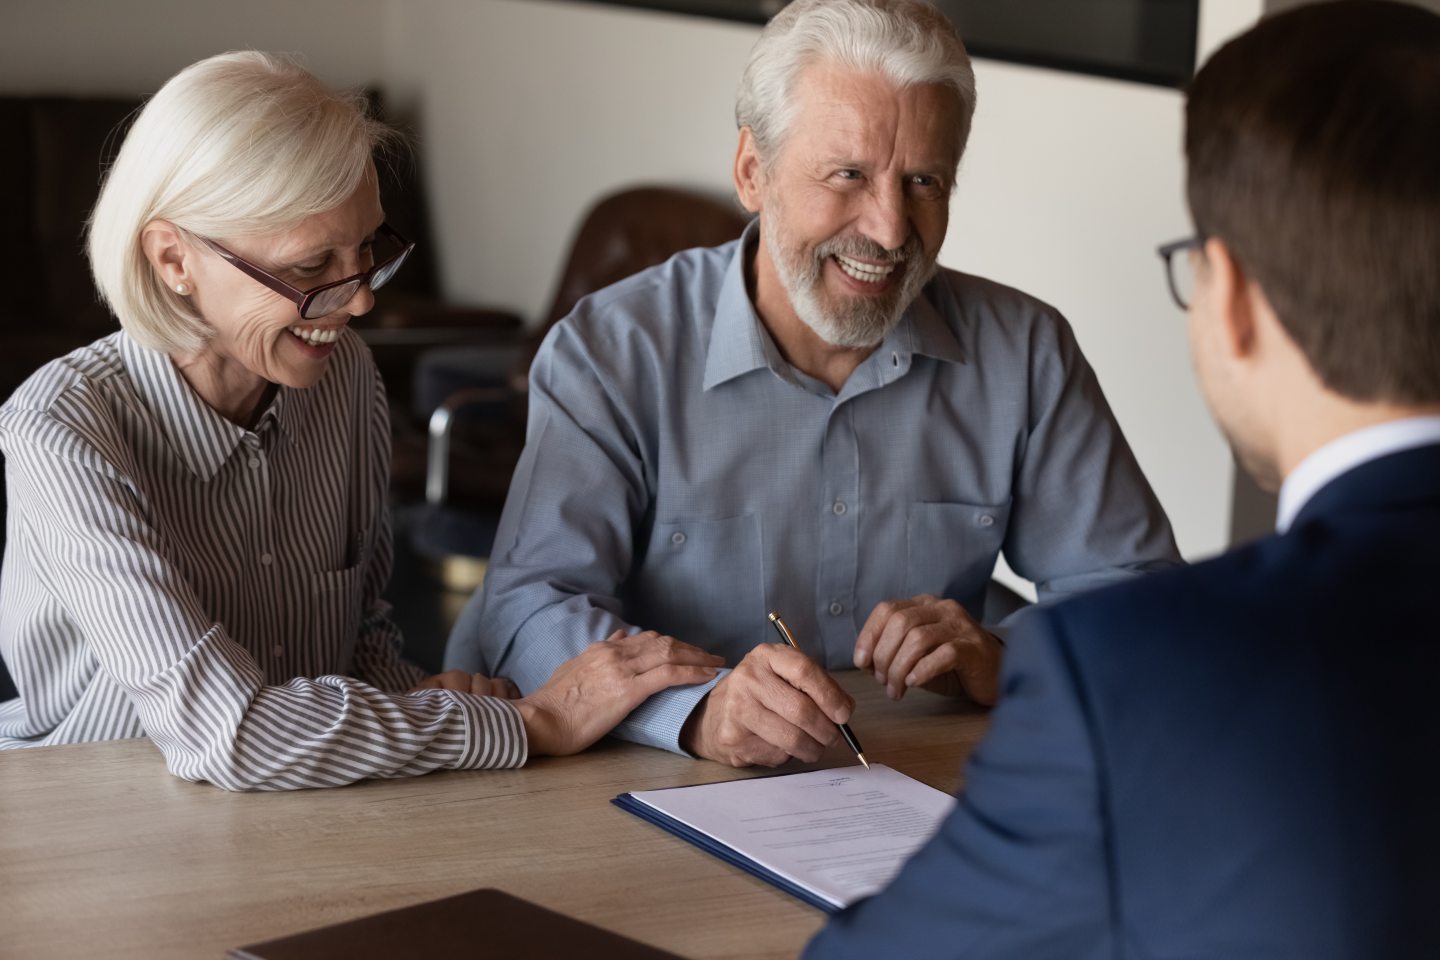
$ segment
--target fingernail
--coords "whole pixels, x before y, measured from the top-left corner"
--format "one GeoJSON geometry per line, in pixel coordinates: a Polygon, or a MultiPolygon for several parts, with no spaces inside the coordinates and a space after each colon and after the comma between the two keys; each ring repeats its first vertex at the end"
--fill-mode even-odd
{"type": "Polygon", "coordinates": [[[911,687],[915,686],[917,681],[915,674],[911,673],[906,677],[905,682],[907,687],[911,687]]]}
{"type": "Polygon", "coordinates": [[[864,669],[868,664],[868,657],[864,651],[857,651],[854,656],[854,664],[857,669],[864,669]]]}
{"type": "Polygon", "coordinates": [[[836,722],[842,724],[847,723],[851,715],[851,708],[842,706],[836,713],[836,722]]]}
{"type": "Polygon", "coordinates": [[[883,684],[885,682],[885,678],[883,673],[877,670],[874,674],[875,680],[879,683],[883,684]]]}

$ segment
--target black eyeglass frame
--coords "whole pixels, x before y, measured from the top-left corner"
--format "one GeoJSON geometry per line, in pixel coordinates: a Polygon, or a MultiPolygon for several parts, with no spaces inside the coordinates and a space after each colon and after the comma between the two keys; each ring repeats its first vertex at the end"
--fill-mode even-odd
{"type": "Polygon", "coordinates": [[[1157,249],[1157,253],[1165,263],[1167,282],[1172,298],[1182,311],[1188,312],[1189,304],[1182,296],[1175,275],[1174,256],[1179,253],[1202,249],[1208,238],[1204,234],[1198,234],[1160,245],[1157,249]]]}
{"type": "Polygon", "coordinates": [[[197,237],[218,255],[245,274],[280,295],[295,303],[302,320],[313,320],[332,311],[318,311],[314,316],[307,313],[319,297],[326,292],[345,285],[354,285],[349,294],[341,303],[348,302],[362,285],[368,285],[372,291],[383,287],[397,271],[417,245],[409,241],[387,223],[382,223],[377,231],[399,245],[401,249],[394,255],[358,274],[318,286],[307,291],[300,290],[227,249],[217,242],[204,237],[197,237]],[[375,277],[384,272],[382,276],[377,283],[375,277]]]}

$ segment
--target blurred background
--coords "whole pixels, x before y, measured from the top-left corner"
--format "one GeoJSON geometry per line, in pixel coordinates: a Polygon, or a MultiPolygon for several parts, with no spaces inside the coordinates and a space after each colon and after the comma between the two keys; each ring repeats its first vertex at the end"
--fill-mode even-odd
{"type": "MultiPolygon", "coordinates": [[[[392,222],[421,241],[430,255],[421,280],[450,313],[428,315],[421,327],[463,328],[473,306],[493,339],[517,338],[505,323],[535,328],[554,307],[562,270],[584,214],[599,198],[638,183],[677,187],[727,200],[735,141],[732,98],[745,58],[775,0],[664,0],[604,3],[575,0],[252,0],[244,4],[169,0],[5,0],[0,43],[0,98],[9,104],[50,97],[139,99],[189,62],[221,51],[249,47],[293,53],[331,85],[369,88],[383,99],[386,116],[412,130],[416,143],[406,223],[391,209],[392,222]]],[[[1182,84],[1195,62],[1283,0],[1044,0],[1016,21],[1017,0],[960,0],[948,4],[975,52],[979,105],[940,262],[1023,288],[1058,307],[1070,320],[1142,465],[1171,517],[1183,554],[1195,560],[1268,529],[1274,504],[1238,475],[1225,444],[1207,417],[1189,370],[1184,319],[1168,295],[1156,245],[1191,232],[1182,191],[1182,84]]],[[[30,170],[31,178],[0,177],[0,224],[14,236],[46,188],[44,170],[30,170]]],[[[0,326],[0,357],[44,323],[21,309],[0,326]]],[[[48,242],[79,255],[85,199],[79,198],[73,223],[50,224],[48,242]]],[[[100,155],[68,157],[92,193],[100,175],[100,155]]],[[[83,276],[72,275],[51,297],[94,301],[83,276]]],[[[425,400],[415,409],[413,383],[400,383],[398,402],[423,426],[425,400]]],[[[414,472],[396,487],[398,504],[421,496],[414,472]]],[[[504,454],[485,469],[502,492],[509,467],[504,454]]],[[[454,608],[410,631],[438,635],[454,608]]],[[[396,360],[394,377],[419,354],[413,351],[396,360]]]]}

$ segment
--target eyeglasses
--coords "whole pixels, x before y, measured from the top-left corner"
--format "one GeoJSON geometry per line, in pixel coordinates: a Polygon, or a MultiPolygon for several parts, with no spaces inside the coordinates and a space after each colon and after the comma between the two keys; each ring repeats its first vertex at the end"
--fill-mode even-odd
{"type": "Polygon", "coordinates": [[[1193,267],[1188,256],[1181,258],[1184,262],[1177,268],[1175,255],[1203,248],[1207,238],[1198,234],[1187,238],[1164,244],[1157,248],[1157,253],[1165,262],[1168,285],[1173,298],[1182,311],[1188,311],[1193,296],[1195,279],[1193,267]]]}
{"type": "Polygon", "coordinates": [[[372,291],[380,289],[391,279],[416,246],[387,224],[382,223],[377,232],[400,247],[398,252],[361,273],[304,291],[298,289],[233,253],[214,241],[198,236],[214,252],[248,276],[296,304],[301,318],[307,320],[318,319],[339,310],[353,298],[362,285],[368,285],[372,291]]]}

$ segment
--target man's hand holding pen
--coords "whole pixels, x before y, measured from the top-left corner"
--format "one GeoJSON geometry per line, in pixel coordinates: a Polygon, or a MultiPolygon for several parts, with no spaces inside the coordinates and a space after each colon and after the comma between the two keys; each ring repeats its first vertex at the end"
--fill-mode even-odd
{"type": "Polygon", "coordinates": [[[998,639],[974,621],[958,602],[927,594],[908,599],[877,604],[857,637],[854,659],[856,668],[871,671],[893,700],[899,700],[909,688],[918,686],[937,693],[957,696],[964,692],[981,705],[993,705],[997,698],[1002,647],[998,639]]]}
{"type": "Polygon", "coordinates": [[[820,665],[793,648],[776,644],[760,644],[748,653],[740,663],[710,691],[682,730],[681,744],[693,754],[738,767],[751,765],[778,766],[793,758],[807,762],[819,760],[825,749],[842,739],[836,724],[847,722],[854,708],[854,701],[820,665]]]}

